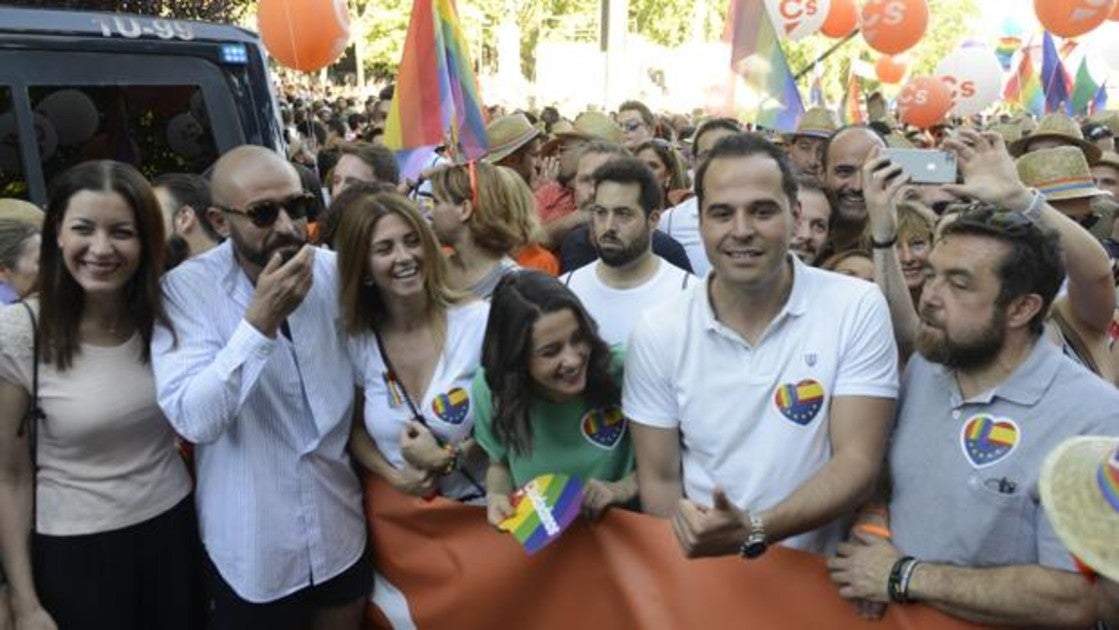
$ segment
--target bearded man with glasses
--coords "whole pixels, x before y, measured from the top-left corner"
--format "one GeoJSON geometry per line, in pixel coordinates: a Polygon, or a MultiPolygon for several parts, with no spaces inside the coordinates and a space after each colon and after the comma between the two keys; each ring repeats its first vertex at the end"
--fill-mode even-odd
{"type": "Polygon", "coordinates": [[[303,191],[296,171],[280,156],[261,147],[243,146],[229,151],[214,165],[212,185],[213,205],[207,212],[228,238],[223,244],[179,266],[164,277],[165,306],[173,326],[155,331],[151,351],[159,404],[179,435],[196,444],[197,482],[196,498],[202,538],[208,561],[208,585],[212,602],[210,628],[357,628],[372,581],[359,484],[346,451],[353,399],[353,377],[336,324],[340,316],[335,254],[308,246],[306,213],[312,197],[303,191]]]}

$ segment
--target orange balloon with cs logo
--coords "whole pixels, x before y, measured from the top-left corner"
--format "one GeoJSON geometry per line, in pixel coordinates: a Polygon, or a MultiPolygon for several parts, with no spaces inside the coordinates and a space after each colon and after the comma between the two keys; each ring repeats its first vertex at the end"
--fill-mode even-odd
{"type": "Polygon", "coordinates": [[[879,52],[889,55],[897,55],[911,48],[922,38],[928,27],[928,6],[926,0],[868,0],[863,6],[861,14],[862,34],[869,46],[879,52]]]}
{"type": "Polygon", "coordinates": [[[952,92],[942,81],[934,77],[922,76],[911,79],[903,88],[897,98],[900,121],[921,128],[927,128],[942,120],[949,111],[952,105],[952,92]]]}

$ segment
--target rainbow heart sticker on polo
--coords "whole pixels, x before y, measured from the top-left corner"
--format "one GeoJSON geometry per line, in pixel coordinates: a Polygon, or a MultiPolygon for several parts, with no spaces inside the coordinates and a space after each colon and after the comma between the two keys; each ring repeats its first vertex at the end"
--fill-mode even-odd
{"type": "Polygon", "coordinates": [[[1015,422],[1007,418],[994,418],[986,413],[970,417],[961,428],[960,441],[965,455],[975,468],[982,468],[995,464],[1010,455],[1016,448],[1020,440],[1020,431],[1015,422]]]}
{"type": "Polygon", "coordinates": [[[600,409],[595,409],[587,412],[581,420],[581,429],[583,434],[593,445],[609,450],[614,449],[620,441],[626,431],[626,419],[620,408],[615,406],[604,410],[600,409]]]}
{"type": "Polygon", "coordinates": [[[434,412],[443,422],[454,425],[459,425],[464,421],[469,410],[469,394],[462,388],[456,387],[445,393],[437,395],[432,402],[432,408],[434,412]]]}
{"type": "Polygon", "coordinates": [[[785,417],[799,425],[804,426],[811,422],[819,412],[823,405],[825,396],[823,385],[812,379],[804,379],[795,384],[783,384],[778,387],[775,394],[775,402],[778,408],[785,417]]]}

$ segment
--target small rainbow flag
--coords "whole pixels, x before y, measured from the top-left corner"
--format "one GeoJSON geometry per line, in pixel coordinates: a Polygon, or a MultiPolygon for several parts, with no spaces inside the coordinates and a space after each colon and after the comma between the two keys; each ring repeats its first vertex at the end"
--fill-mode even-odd
{"type": "Polygon", "coordinates": [[[1040,56],[1040,46],[1028,46],[1021,49],[1019,62],[1016,71],[1012,74],[1003,91],[1003,97],[1006,101],[1016,103],[1024,110],[1038,117],[1045,114],[1045,95],[1042,89],[1041,78],[1037,71],[1035,56],[1040,56]]]}
{"type": "Polygon", "coordinates": [[[844,98],[840,108],[840,119],[844,125],[848,125],[861,123],[865,121],[865,117],[862,107],[862,98],[859,78],[855,73],[852,65],[844,98]]]}
{"type": "Polygon", "coordinates": [[[998,43],[995,49],[996,54],[1004,71],[1009,71],[1014,53],[1020,48],[1022,41],[1020,37],[1014,36],[1005,36],[998,39],[998,43]]]}
{"type": "Polygon", "coordinates": [[[773,24],[767,13],[763,0],[735,0],[729,3],[727,21],[732,51],[730,68],[761,94],[764,100],[759,106],[757,124],[768,129],[793,132],[805,111],[796,82],[789,67],[773,24]]]}
{"type": "Polygon", "coordinates": [[[557,539],[579,514],[583,499],[583,486],[579,478],[561,474],[544,474],[533,479],[513,495],[514,514],[499,524],[499,529],[510,532],[531,556],[557,539]]]}
{"type": "Polygon", "coordinates": [[[462,31],[453,0],[414,0],[410,22],[399,67],[395,94],[391,103],[384,136],[384,144],[397,152],[446,145],[451,153],[466,159],[476,159],[488,151],[482,104],[467,42],[462,31]]]}

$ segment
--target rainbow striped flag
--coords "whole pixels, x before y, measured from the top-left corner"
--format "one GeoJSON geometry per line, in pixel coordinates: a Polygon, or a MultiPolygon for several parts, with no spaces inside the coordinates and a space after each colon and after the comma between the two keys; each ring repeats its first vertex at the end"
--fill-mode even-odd
{"type": "Polygon", "coordinates": [[[446,145],[450,154],[465,159],[476,159],[488,151],[482,103],[466,40],[462,31],[453,0],[414,0],[412,12],[398,73],[395,95],[392,101],[384,135],[384,144],[395,151],[408,151],[446,145]]]}
{"type": "Polygon", "coordinates": [[[750,86],[759,92],[764,99],[760,104],[756,122],[760,126],[770,129],[790,132],[794,131],[804,113],[804,108],[798,88],[784,54],[775,28],[766,11],[763,0],[734,0],[728,6],[731,47],[731,69],[744,78],[750,86]]]}
{"type": "Polygon", "coordinates": [[[513,495],[514,514],[499,524],[499,529],[511,533],[529,554],[533,554],[557,539],[580,513],[583,497],[583,485],[579,478],[561,474],[544,474],[533,479],[513,495]]]}
{"type": "Polygon", "coordinates": [[[1022,49],[1017,68],[1008,81],[1003,92],[1003,97],[1006,101],[1016,103],[1024,110],[1038,117],[1045,114],[1045,95],[1042,89],[1041,78],[1036,68],[1034,56],[1039,51],[1039,46],[1027,46],[1022,49]]]}

